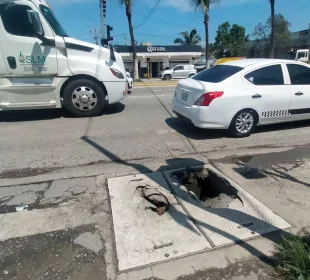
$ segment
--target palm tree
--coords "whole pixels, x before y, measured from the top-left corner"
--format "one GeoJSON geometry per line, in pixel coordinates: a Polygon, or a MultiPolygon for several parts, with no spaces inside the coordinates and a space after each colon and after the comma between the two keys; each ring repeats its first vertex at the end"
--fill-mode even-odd
{"type": "Polygon", "coordinates": [[[206,65],[208,69],[209,59],[209,14],[210,4],[217,3],[218,3],[222,0],[189,0],[189,3],[194,6],[196,10],[199,9],[201,10],[204,16],[205,33],[206,41],[206,65]]]}
{"type": "Polygon", "coordinates": [[[270,58],[272,58],[274,57],[275,47],[275,0],[268,0],[270,1],[271,11],[271,29],[270,46],[270,58]]]}
{"type": "Polygon", "coordinates": [[[135,40],[134,35],[132,20],[132,0],[119,0],[119,2],[121,5],[125,5],[126,10],[126,14],[128,21],[129,29],[131,40],[132,49],[133,57],[134,78],[134,79],[138,79],[138,67],[136,49],[136,44],[135,40]]]}
{"type": "Polygon", "coordinates": [[[179,44],[185,46],[194,46],[200,43],[201,41],[201,37],[197,34],[197,30],[196,29],[192,29],[192,30],[190,33],[190,35],[187,31],[185,32],[181,32],[180,35],[184,38],[176,38],[174,41],[175,44],[179,44]]]}

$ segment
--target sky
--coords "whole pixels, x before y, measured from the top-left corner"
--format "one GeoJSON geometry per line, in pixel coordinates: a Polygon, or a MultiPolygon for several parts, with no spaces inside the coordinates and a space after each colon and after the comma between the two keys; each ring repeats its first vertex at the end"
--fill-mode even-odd
{"type": "MultiPolygon", "coordinates": [[[[154,45],[172,45],[175,38],[183,31],[189,31],[193,28],[196,28],[203,41],[205,39],[204,32],[203,15],[199,10],[195,11],[189,4],[189,0],[161,0],[151,17],[144,24],[140,25],[157,0],[133,0],[133,22],[136,42],[137,40],[139,45],[142,42],[150,42],[154,45]]],[[[77,39],[94,43],[94,32],[100,32],[100,15],[99,0],[48,0],[59,20],[69,35],[77,39]]],[[[221,4],[216,4],[211,7],[210,14],[210,41],[214,42],[216,31],[219,25],[226,21],[232,24],[238,24],[246,28],[246,33],[251,36],[255,26],[259,23],[265,23],[270,14],[270,5],[269,0],[221,0],[221,4]]],[[[276,0],[276,13],[282,14],[291,24],[291,31],[299,31],[305,29],[310,28],[310,19],[309,15],[310,7],[310,0],[276,0]]],[[[107,14],[104,23],[113,26],[114,44],[130,44],[130,38],[127,18],[124,7],[119,4],[119,0],[107,0],[107,14]]]]}

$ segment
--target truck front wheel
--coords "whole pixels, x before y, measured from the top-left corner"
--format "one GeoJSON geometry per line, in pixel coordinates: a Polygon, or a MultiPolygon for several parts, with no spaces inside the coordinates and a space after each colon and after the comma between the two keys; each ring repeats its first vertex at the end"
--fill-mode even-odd
{"type": "Polygon", "coordinates": [[[64,104],[67,109],[71,113],[76,117],[93,117],[99,115],[102,110],[103,110],[105,101],[105,94],[103,90],[100,85],[95,82],[91,80],[85,79],[78,79],[68,83],[64,90],[63,97],[64,104]]]}

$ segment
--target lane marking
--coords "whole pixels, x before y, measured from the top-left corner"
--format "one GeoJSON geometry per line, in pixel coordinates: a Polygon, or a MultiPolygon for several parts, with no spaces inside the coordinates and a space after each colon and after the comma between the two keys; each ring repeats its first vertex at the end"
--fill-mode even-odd
{"type": "Polygon", "coordinates": [[[147,88],[173,88],[171,87],[175,88],[176,86],[177,85],[172,85],[168,86],[170,85],[167,85],[163,86],[151,86],[137,87],[133,86],[133,89],[143,89],[145,90],[147,88]]]}

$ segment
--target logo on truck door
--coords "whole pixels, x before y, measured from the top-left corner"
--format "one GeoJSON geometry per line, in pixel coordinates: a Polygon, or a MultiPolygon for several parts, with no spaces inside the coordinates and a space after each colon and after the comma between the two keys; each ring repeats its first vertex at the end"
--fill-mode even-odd
{"type": "Polygon", "coordinates": [[[44,56],[36,56],[36,57],[32,55],[30,56],[24,56],[21,51],[19,57],[19,61],[23,64],[45,64],[46,60],[46,57],[44,56]]]}
{"type": "Polygon", "coordinates": [[[23,52],[20,52],[19,57],[20,66],[23,66],[25,72],[43,72],[47,71],[47,67],[44,66],[46,62],[46,57],[44,56],[36,56],[30,55],[26,56],[21,53],[23,52]]]}

